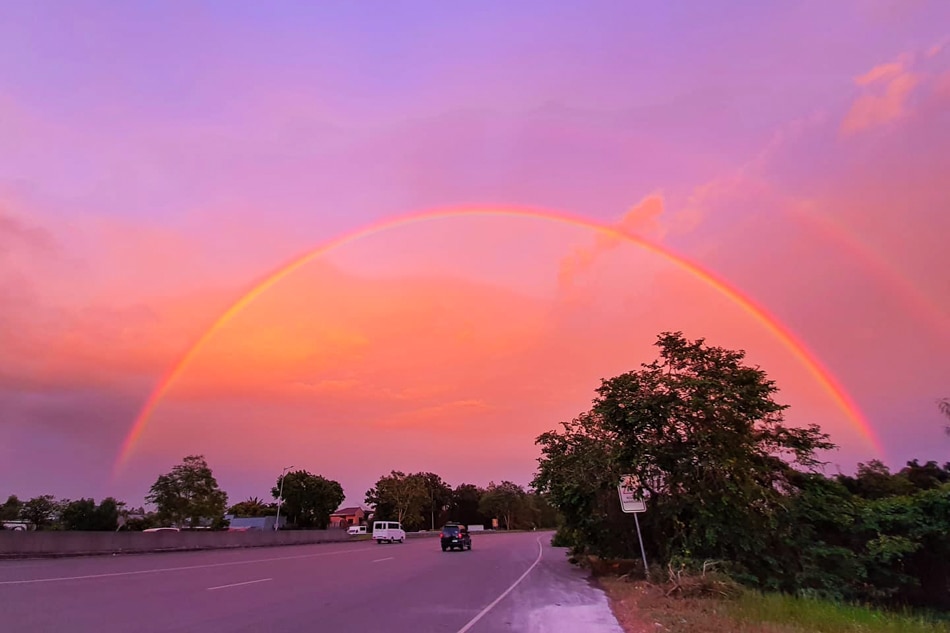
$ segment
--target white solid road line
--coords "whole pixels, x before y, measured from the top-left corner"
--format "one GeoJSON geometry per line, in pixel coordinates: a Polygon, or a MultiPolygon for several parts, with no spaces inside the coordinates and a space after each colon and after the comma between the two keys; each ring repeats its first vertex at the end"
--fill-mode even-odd
{"type": "Polygon", "coordinates": [[[264,578],[266,579],[261,579],[230,584],[212,587],[210,587],[206,590],[210,591],[227,588],[255,584],[270,581],[273,579],[271,578],[264,578]]]}
{"type": "Polygon", "coordinates": [[[543,548],[540,537],[537,541],[539,548],[539,553],[537,558],[531,566],[510,586],[498,597],[481,611],[471,620],[456,633],[465,633],[471,629],[477,622],[487,614],[524,580],[533,569],[539,564],[542,559],[543,553],[543,548]]]}
{"type": "Polygon", "coordinates": [[[369,551],[376,551],[376,548],[366,548],[290,556],[206,564],[166,568],[97,574],[78,576],[5,581],[0,581],[0,586],[7,585],[18,585],[105,578],[181,571],[241,565],[288,560],[303,559],[369,551]]]}
{"type": "Polygon", "coordinates": [[[393,558],[395,557],[386,557],[388,558],[383,558],[374,560],[371,562],[376,563],[391,560],[395,559],[393,558]]]}

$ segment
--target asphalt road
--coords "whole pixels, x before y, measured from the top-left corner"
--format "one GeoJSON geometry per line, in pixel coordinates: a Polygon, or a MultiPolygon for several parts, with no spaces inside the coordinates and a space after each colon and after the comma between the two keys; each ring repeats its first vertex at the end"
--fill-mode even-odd
{"type": "Polygon", "coordinates": [[[409,539],[406,543],[378,545],[368,541],[288,547],[42,560],[0,561],[0,620],[5,631],[56,632],[256,632],[324,632],[376,630],[388,633],[485,633],[499,631],[621,633],[602,593],[588,584],[583,573],[568,564],[563,550],[549,547],[550,533],[473,534],[473,551],[442,553],[436,538],[409,539]]]}

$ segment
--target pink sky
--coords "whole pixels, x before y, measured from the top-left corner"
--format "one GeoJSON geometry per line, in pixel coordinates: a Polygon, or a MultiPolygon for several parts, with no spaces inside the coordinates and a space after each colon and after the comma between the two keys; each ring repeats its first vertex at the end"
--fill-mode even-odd
{"type": "Polygon", "coordinates": [[[157,475],[189,453],[205,453],[232,500],[265,495],[283,466],[292,465],[338,479],[354,504],[379,475],[392,469],[437,471],[451,482],[530,481],[535,465],[534,437],[587,408],[600,379],[652,361],[655,335],[669,329],[747,351],[778,383],[791,423],[820,423],[841,446],[829,470],[880,456],[896,468],[911,458],[947,460],[950,450],[934,400],[950,393],[950,68],[950,8],[946,3],[879,1],[742,7],[737,3],[700,3],[674,11],[628,3],[488,5],[460,14],[423,3],[371,14],[280,4],[265,16],[251,5],[216,3],[188,11],[83,3],[22,5],[0,27],[0,420],[0,495],[117,496],[138,504],[157,475]],[[113,479],[110,471],[130,426],[159,379],[229,304],[276,266],[326,241],[397,214],[474,205],[528,207],[571,213],[645,235],[705,266],[766,307],[815,352],[861,408],[886,448],[878,456],[815,378],[767,329],[709,286],[656,255],[573,226],[521,218],[448,218],[404,226],[348,243],[273,286],[217,333],[161,401],[126,467],[113,479]]]}

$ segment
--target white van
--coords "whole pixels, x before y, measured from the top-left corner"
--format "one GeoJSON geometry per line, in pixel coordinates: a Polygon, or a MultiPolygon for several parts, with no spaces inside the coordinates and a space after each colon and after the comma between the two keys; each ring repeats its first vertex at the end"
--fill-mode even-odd
{"type": "Polygon", "coordinates": [[[358,526],[350,526],[347,531],[348,535],[354,536],[357,535],[367,535],[367,526],[363,525],[358,526]]]}
{"type": "Polygon", "coordinates": [[[373,525],[373,532],[372,537],[378,544],[384,542],[391,543],[397,541],[402,544],[406,538],[406,534],[399,522],[391,521],[376,521],[373,525]]]}
{"type": "Polygon", "coordinates": [[[35,526],[28,522],[24,521],[4,521],[0,527],[4,529],[15,531],[25,531],[34,530],[35,526]]]}

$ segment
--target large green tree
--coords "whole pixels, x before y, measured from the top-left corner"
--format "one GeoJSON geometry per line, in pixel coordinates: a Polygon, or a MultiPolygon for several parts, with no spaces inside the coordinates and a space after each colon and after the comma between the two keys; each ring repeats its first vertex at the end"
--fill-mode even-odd
{"type": "Polygon", "coordinates": [[[388,475],[381,477],[373,488],[367,491],[365,497],[365,502],[374,508],[374,515],[377,520],[395,520],[403,524],[405,529],[417,529],[425,524],[420,517],[427,507],[429,498],[426,487],[424,478],[417,474],[408,475],[401,471],[394,470],[388,475]]]}
{"type": "Polygon", "coordinates": [[[499,484],[491,482],[481,498],[479,509],[483,514],[492,518],[498,518],[500,523],[507,530],[524,527],[525,519],[531,512],[527,494],[523,487],[510,481],[503,481],[499,484]]]}
{"type": "Polygon", "coordinates": [[[617,511],[616,486],[622,474],[633,474],[639,483],[639,493],[647,499],[647,536],[654,551],[666,560],[673,556],[724,558],[736,561],[755,576],[774,563],[767,537],[776,527],[783,504],[783,492],[793,488],[790,478],[794,467],[808,471],[821,465],[815,453],[834,446],[816,425],[796,429],[783,422],[784,405],[775,402],[776,386],[760,368],[746,365],[744,352],[707,345],[704,340],[689,341],[680,333],[662,333],[658,338],[659,358],[639,369],[602,381],[591,410],[563,426],[563,430],[546,433],[537,438],[543,452],[534,488],[549,494],[564,516],[567,529],[577,531],[581,546],[610,547],[611,539],[598,538],[607,526],[604,517],[617,511]]]}
{"type": "Polygon", "coordinates": [[[220,489],[211,469],[202,455],[192,455],[184,458],[181,464],[174,466],[170,472],[159,476],[146,497],[146,501],[156,506],[158,519],[164,525],[196,527],[206,524],[213,526],[221,526],[227,503],[227,494],[220,489]]]}
{"type": "MultiPolygon", "coordinates": [[[[330,516],[339,506],[345,498],[342,486],[336,481],[302,470],[287,472],[283,477],[282,512],[286,514],[289,522],[300,528],[326,529],[329,524],[330,516]]],[[[272,494],[275,499],[279,499],[281,495],[281,477],[278,477],[276,485],[272,489],[272,494]]]]}

